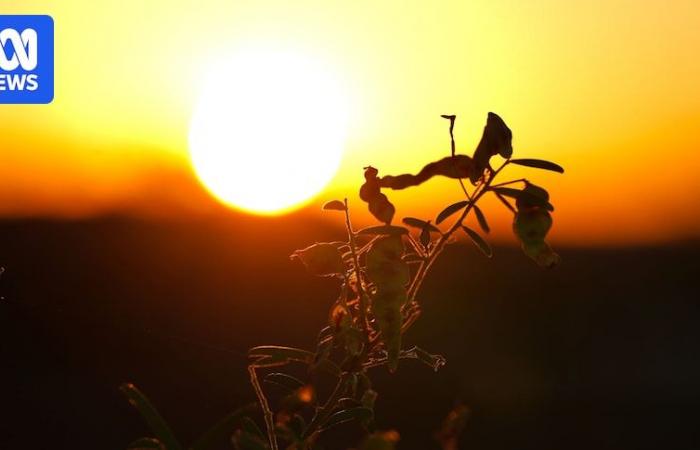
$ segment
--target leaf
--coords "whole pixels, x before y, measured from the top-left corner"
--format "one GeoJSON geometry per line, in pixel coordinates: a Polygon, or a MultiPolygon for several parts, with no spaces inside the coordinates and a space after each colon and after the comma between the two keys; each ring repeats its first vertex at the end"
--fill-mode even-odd
{"type": "Polygon", "coordinates": [[[463,229],[471,239],[474,244],[489,258],[493,256],[492,250],[490,246],[478,233],[471,229],[465,226],[462,226],[463,229]]]}
{"type": "Polygon", "coordinates": [[[161,442],[156,439],[152,438],[139,438],[128,445],[127,450],[149,450],[153,449],[158,450],[165,450],[161,442]]]}
{"type": "Polygon", "coordinates": [[[221,419],[198,438],[194,444],[190,448],[190,450],[208,450],[213,444],[218,442],[225,438],[228,438],[234,432],[236,427],[246,416],[258,410],[257,404],[251,404],[238,409],[221,419]]]}
{"type": "Polygon", "coordinates": [[[241,427],[245,432],[263,439],[266,437],[261,430],[255,422],[249,417],[243,417],[241,420],[241,427]]]}
{"type": "Polygon", "coordinates": [[[333,200],[325,203],[322,207],[323,210],[330,210],[345,211],[347,210],[346,205],[341,201],[337,200],[333,200]]]}
{"type": "Polygon", "coordinates": [[[156,437],[167,450],[181,450],[182,448],[168,425],[147,397],[142,393],[131,383],[125,383],[120,386],[120,390],[127,398],[129,402],[140,414],[156,437]]]}
{"type": "Polygon", "coordinates": [[[490,228],[487,221],[485,216],[480,208],[475,204],[473,207],[476,216],[479,224],[482,229],[485,233],[489,233],[490,232],[490,228]]]}
{"type": "Polygon", "coordinates": [[[559,165],[549,161],[537,159],[511,159],[510,163],[519,165],[557,172],[564,174],[564,169],[559,165]]]}
{"type": "Polygon", "coordinates": [[[307,363],[312,363],[314,356],[314,354],[308,351],[296,348],[279,346],[259,346],[249,349],[248,356],[253,359],[265,359],[270,358],[276,361],[297,361],[307,363]]]}
{"type": "Polygon", "coordinates": [[[458,211],[466,207],[470,202],[466,200],[465,201],[461,201],[448,206],[444,210],[440,212],[436,219],[436,223],[439,224],[452,215],[458,211]]]}
{"type": "Polygon", "coordinates": [[[446,364],[446,359],[441,355],[434,355],[418,347],[414,347],[402,353],[402,358],[413,358],[418,360],[424,363],[432,368],[436,372],[442,367],[446,364]]]}
{"type": "Polygon", "coordinates": [[[384,225],[382,226],[373,226],[364,228],[358,231],[357,234],[362,235],[400,235],[407,234],[408,230],[404,227],[389,225],[384,225]]]}
{"type": "Polygon", "coordinates": [[[475,168],[470,178],[472,183],[476,183],[483,174],[485,169],[490,167],[490,158],[499,153],[503,158],[507,159],[512,156],[512,133],[501,117],[494,113],[488,112],[487,121],[481,139],[473,156],[475,168]]]}
{"type": "Polygon", "coordinates": [[[427,249],[431,241],[430,233],[428,228],[426,226],[421,232],[419,239],[422,246],[426,249],[427,249]]]}
{"type": "Polygon", "coordinates": [[[356,407],[339,411],[330,416],[323,427],[324,430],[340,424],[354,420],[363,421],[372,419],[373,415],[372,409],[364,407],[356,407]]]}
{"type": "Polygon", "coordinates": [[[433,232],[440,233],[440,230],[436,227],[428,222],[423,220],[411,217],[405,217],[402,221],[405,225],[422,230],[427,227],[429,231],[433,232]]]}
{"type": "Polygon", "coordinates": [[[235,448],[237,450],[270,450],[266,442],[260,438],[242,430],[238,432],[234,438],[235,448]]]}
{"type": "Polygon", "coordinates": [[[554,211],[554,208],[546,199],[527,191],[504,187],[491,188],[492,191],[498,194],[520,200],[528,204],[542,207],[550,211],[554,211]]]}
{"type": "Polygon", "coordinates": [[[316,243],[306,248],[295,251],[290,257],[292,259],[299,259],[304,265],[308,271],[314,275],[327,277],[342,274],[345,270],[345,265],[343,261],[342,254],[336,245],[332,243],[316,243]]]}
{"type": "Polygon", "coordinates": [[[290,391],[294,391],[304,386],[303,382],[293,376],[282,373],[271,373],[264,377],[264,382],[274,384],[284,388],[290,391]]]}

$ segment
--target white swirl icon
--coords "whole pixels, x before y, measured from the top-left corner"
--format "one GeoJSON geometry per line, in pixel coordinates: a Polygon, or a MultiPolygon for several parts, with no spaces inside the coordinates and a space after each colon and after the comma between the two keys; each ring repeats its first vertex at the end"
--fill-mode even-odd
{"type": "Polygon", "coordinates": [[[0,52],[0,69],[4,71],[13,71],[20,67],[26,71],[31,71],[36,68],[38,59],[37,50],[37,32],[31,28],[27,28],[20,33],[16,30],[11,28],[7,28],[0,31],[0,45],[2,48],[0,52]],[[7,58],[8,52],[7,44],[8,40],[12,45],[11,57],[7,58]]]}

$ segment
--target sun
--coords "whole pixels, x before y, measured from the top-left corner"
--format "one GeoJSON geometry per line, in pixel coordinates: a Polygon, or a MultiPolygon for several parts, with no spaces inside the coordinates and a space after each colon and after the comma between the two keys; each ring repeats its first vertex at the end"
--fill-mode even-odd
{"type": "Polygon", "coordinates": [[[278,214],[301,207],[319,193],[335,175],[342,159],[345,141],[348,110],[347,99],[337,77],[318,60],[288,51],[251,50],[235,52],[223,57],[208,70],[192,116],[189,138],[190,158],[197,177],[211,194],[227,205],[258,214],[278,214]]]}

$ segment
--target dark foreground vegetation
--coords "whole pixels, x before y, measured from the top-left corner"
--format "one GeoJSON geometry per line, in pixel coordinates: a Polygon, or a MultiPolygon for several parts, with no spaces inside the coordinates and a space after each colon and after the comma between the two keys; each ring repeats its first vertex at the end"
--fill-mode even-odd
{"type": "MultiPolygon", "coordinates": [[[[307,277],[302,266],[289,263],[288,256],[302,241],[334,239],[340,231],[308,222],[304,231],[294,226],[300,218],[260,219],[235,217],[183,222],[153,222],[115,218],[76,222],[6,221],[0,225],[0,264],[7,269],[0,279],[0,379],[5,390],[0,405],[0,449],[121,449],[147,429],[116,388],[127,379],[137,384],[154,400],[183,441],[190,442],[211,423],[238,406],[255,400],[245,371],[247,348],[270,341],[307,348],[315,344],[311,331],[326,324],[328,304],[320,304],[338,294],[334,281],[307,277]],[[264,226],[288,230],[274,235],[258,233],[264,226]],[[274,273],[275,283],[260,282],[262,273],[274,273]]],[[[494,248],[495,258],[486,260],[471,245],[448,247],[424,286],[422,319],[407,334],[404,342],[439,350],[449,361],[437,374],[418,362],[402,361],[404,369],[391,376],[382,369],[376,370],[378,428],[401,430],[400,449],[434,449],[433,433],[456,400],[467,404],[472,412],[459,448],[490,449],[577,449],[696,448],[700,438],[697,424],[700,401],[700,362],[696,352],[700,338],[698,292],[700,244],[687,243],[659,248],[593,249],[557,248],[565,263],[553,271],[541,271],[516,248],[494,248]]]]}

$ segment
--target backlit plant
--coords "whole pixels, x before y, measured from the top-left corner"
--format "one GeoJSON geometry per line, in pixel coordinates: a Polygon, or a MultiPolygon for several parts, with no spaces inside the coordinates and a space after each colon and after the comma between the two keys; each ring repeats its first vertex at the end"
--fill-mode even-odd
{"type": "MultiPolygon", "coordinates": [[[[258,401],[258,408],[243,408],[226,417],[188,448],[204,450],[222,436],[230,436],[234,448],[243,450],[312,449],[321,448],[321,436],[328,429],[350,421],[357,422],[366,435],[358,438],[362,450],[393,449],[399,435],[392,431],[379,432],[373,428],[374,404],[379,394],[372,389],[371,370],[384,365],[391,373],[397,370],[401,359],[416,359],[437,370],[446,363],[444,358],[417,347],[405,348],[401,337],[421,315],[419,289],[437,258],[458,233],[464,233],[487,258],[492,256],[491,247],[481,235],[490,231],[486,215],[477,204],[485,195],[494,195],[513,215],[513,231],[524,252],[538,264],[549,269],[559,263],[559,257],[544,240],[552,225],[552,207],[547,190],[524,179],[496,183],[496,178],[511,164],[564,173],[559,165],[539,159],[512,159],[512,133],[498,114],[489,113],[482,137],[472,157],[457,153],[453,133],[456,116],[441,116],[449,121],[451,154],[422,168],[417,174],[383,175],[374,167],[366,167],[360,197],[380,224],[359,230],[353,228],[347,200],[327,202],[322,209],[339,213],[345,225],[346,235],[343,241],[316,243],[293,253],[292,258],[301,261],[312,275],[336,278],[340,285],[338,298],[331,305],[328,324],[319,332],[316,350],[276,346],[261,346],[250,349],[249,375],[258,401]],[[385,192],[418,186],[437,176],[452,178],[460,184],[464,197],[443,209],[433,221],[405,216],[399,225],[395,224],[395,208],[385,192]],[[287,392],[273,409],[265,385],[276,385],[287,392]],[[279,371],[293,364],[304,366],[304,378],[279,371]],[[331,379],[334,386],[325,398],[319,398],[320,385],[331,379]],[[464,224],[469,213],[474,215],[482,233],[464,224]],[[495,169],[491,164],[491,157],[498,155],[504,160],[495,169]],[[263,432],[253,419],[262,413],[263,432]],[[443,224],[453,218],[449,227],[443,224]]],[[[129,448],[184,449],[150,402],[132,385],[126,384],[121,389],[147,421],[156,437],[136,440],[129,448]]],[[[468,411],[458,406],[448,417],[437,439],[444,449],[454,449],[459,432],[468,411]]]]}

